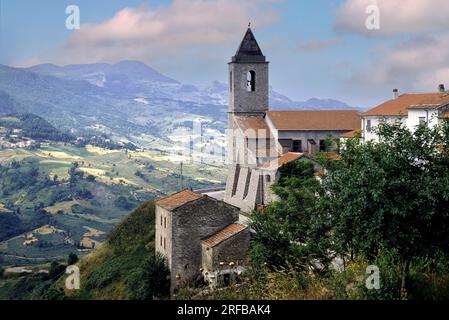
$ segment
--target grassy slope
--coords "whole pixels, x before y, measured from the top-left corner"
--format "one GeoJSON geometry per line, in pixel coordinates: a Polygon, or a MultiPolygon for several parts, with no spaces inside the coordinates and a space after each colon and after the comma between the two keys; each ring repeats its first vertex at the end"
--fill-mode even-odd
{"type": "MultiPolygon", "coordinates": [[[[140,206],[111,232],[106,243],[84,258],[78,263],[81,273],[81,291],[71,291],[65,290],[66,295],[73,299],[125,300],[131,298],[132,293],[129,288],[129,277],[134,271],[140,267],[146,255],[152,254],[154,247],[154,202],[147,202],[140,206]]],[[[65,276],[60,281],[61,288],[65,282],[65,276]]]]}

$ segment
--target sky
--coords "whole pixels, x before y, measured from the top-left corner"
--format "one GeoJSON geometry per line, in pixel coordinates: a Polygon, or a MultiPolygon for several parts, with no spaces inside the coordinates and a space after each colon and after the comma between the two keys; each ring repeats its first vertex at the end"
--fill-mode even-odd
{"type": "Polygon", "coordinates": [[[270,62],[270,83],[275,90],[297,100],[334,98],[363,109],[370,108],[392,97],[392,89],[397,88],[402,92],[436,92],[439,84],[444,83],[449,87],[449,4],[446,0],[192,0],[38,0],[0,0],[0,64],[18,67],[25,67],[42,63],[52,63],[60,65],[103,62],[114,63],[123,60],[140,60],[162,73],[184,83],[206,85],[214,80],[227,81],[227,64],[239,45],[249,22],[264,53],[270,62]],[[66,29],[66,8],[70,5],[77,5],[80,11],[80,30],[66,29]]]}

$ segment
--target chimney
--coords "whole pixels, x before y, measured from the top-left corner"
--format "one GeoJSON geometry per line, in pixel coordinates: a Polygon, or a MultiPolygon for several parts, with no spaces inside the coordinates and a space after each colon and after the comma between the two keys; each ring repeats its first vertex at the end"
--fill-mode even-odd
{"type": "Polygon", "coordinates": [[[393,91],[394,99],[398,99],[399,95],[399,90],[398,89],[394,89],[393,91]]]}
{"type": "Polygon", "coordinates": [[[444,93],[445,91],[445,85],[444,84],[440,84],[439,87],[439,91],[440,93],[444,93]]]}

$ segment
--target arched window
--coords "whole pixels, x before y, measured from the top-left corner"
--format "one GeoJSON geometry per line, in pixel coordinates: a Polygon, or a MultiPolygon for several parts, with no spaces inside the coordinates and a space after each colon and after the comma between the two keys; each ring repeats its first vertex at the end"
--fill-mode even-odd
{"type": "Polygon", "coordinates": [[[247,91],[250,92],[254,92],[256,87],[256,75],[255,71],[249,71],[247,74],[247,91]]]}

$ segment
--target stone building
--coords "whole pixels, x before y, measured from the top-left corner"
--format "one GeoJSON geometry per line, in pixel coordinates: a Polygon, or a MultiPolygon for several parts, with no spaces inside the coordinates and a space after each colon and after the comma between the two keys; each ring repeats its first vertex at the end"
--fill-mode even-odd
{"type": "Polygon", "coordinates": [[[171,274],[171,286],[173,290],[184,281],[194,279],[202,275],[202,271],[209,272],[203,276],[209,275],[220,262],[227,263],[231,262],[242,265],[245,259],[249,241],[249,231],[247,227],[238,223],[240,210],[233,206],[205,195],[188,190],[184,190],[156,202],[156,226],[155,243],[156,251],[164,256],[171,274]]]}
{"type": "Polygon", "coordinates": [[[312,154],[324,150],[327,137],[335,139],[348,132],[360,129],[360,116],[357,111],[345,110],[301,111],[269,111],[269,64],[262,52],[251,29],[249,27],[235,55],[229,64],[228,140],[229,172],[226,186],[225,201],[238,207],[247,212],[254,210],[257,206],[264,206],[276,198],[271,191],[271,185],[279,176],[277,172],[280,166],[290,161],[294,161],[308,154],[312,154]]]}
{"type": "Polygon", "coordinates": [[[231,281],[233,276],[242,272],[244,269],[251,236],[248,226],[241,223],[233,223],[224,229],[202,241],[202,270],[204,277],[212,286],[216,286],[220,282],[227,284],[231,281]]]}

